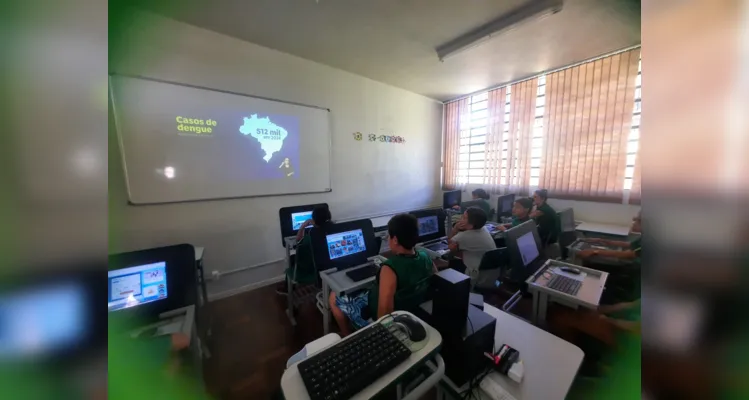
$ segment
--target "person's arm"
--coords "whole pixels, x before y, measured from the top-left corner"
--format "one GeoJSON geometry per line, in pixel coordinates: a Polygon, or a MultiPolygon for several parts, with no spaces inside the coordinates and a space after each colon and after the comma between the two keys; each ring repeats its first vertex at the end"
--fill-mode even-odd
{"type": "Polygon", "coordinates": [[[598,307],[598,312],[602,314],[607,314],[639,307],[640,305],[640,299],[630,302],[624,302],[611,305],[604,305],[598,307]]]}
{"type": "Polygon", "coordinates": [[[397,286],[397,277],[393,270],[385,263],[381,268],[380,272],[379,291],[377,314],[378,319],[394,311],[394,298],[397,286]]]}
{"type": "Polygon", "coordinates": [[[440,271],[439,270],[434,260],[432,262],[432,270],[434,274],[436,274],[440,271]]]}
{"type": "Polygon", "coordinates": [[[450,252],[456,253],[460,251],[459,243],[461,239],[462,235],[459,232],[454,235],[450,235],[452,236],[448,239],[448,248],[452,251],[450,252]]]}
{"type": "Polygon", "coordinates": [[[299,243],[303,238],[305,234],[307,226],[309,226],[312,222],[312,220],[306,220],[300,227],[297,233],[296,238],[296,242],[299,243]]]}
{"type": "Polygon", "coordinates": [[[613,247],[621,247],[625,249],[630,248],[630,242],[624,241],[609,240],[600,238],[586,238],[584,241],[588,243],[601,245],[613,247]]]}

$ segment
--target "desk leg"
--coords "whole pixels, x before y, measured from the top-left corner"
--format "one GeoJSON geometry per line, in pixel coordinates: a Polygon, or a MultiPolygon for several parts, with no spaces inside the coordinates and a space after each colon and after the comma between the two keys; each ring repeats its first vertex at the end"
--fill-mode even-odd
{"type": "Polygon", "coordinates": [[[536,325],[542,327],[546,325],[546,318],[547,308],[549,301],[549,295],[545,293],[539,293],[539,302],[537,318],[536,325]]]}
{"type": "Polygon", "coordinates": [[[330,289],[328,285],[325,280],[322,280],[322,292],[323,296],[322,300],[323,316],[323,327],[324,335],[327,335],[329,333],[330,317],[330,306],[328,301],[330,294],[330,289]]]}
{"type": "Polygon", "coordinates": [[[287,242],[286,251],[286,262],[287,268],[285,272],[285,277],[287,284],[287,316],[292,326],[296,326],[297,325],[296,321],[294,317],[293,298],[293,279],[289,279],[289,271],[291,271],[290,250],[289,245],[287,242]]]}
{"type": "Polygon", "coordinates": [[[533,301],[532,310],[531,321],[533,325],[537,325],[538,323],[539,300],[540,295],[537,291],[533,291],[533,298],[532,296],[533,301]]]}

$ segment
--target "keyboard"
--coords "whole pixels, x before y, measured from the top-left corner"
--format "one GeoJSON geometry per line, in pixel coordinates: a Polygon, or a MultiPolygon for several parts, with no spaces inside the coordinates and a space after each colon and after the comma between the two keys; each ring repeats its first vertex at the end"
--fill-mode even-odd
{"type": "Polygon", "coordinates": [[[577,294],[583,282],[561,275],[555,274],[553,276],[547,285],[547,287],[556,290],[573,296],[577,294]]]}
{"type": "Polygon", "coordinates": [[[441,241],[431,244],[424,246],[426,248],[433,251],[443,251],[448,249],[448,246],[446,242],[441,240],[441,241]]]}
{"type": "Polygon", "coordinates": [[[311,399],[336,400],[343,400],[348,399],[388,372],[402,362],[408,359],[411,353],[409,349],[392,334],[389,330],[379,323],[375,323],[347,339],[299,363],[298,368],[304,384],[311,399]]]}
{"type": "Polygon", "coordinates": [[[375,276],[378,268],[373,265],[362,267],[355,270],[346,272],[346,275],[351,279],[356,282],[375,276]]]}

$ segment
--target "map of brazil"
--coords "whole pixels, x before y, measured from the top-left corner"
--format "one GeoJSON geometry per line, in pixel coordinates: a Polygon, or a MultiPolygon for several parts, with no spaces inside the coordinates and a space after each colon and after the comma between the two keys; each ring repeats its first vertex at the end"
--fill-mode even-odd
{"type": "Polygon", "coordinates": [[[263,160],[267,163],[270,161],[273,155],[281,150],[288,135],[287,130],[271,121],[269,117],[258,118],[257,114],[252,114],[250,118],[243,117],[243,125],[239,128],[239,132],[246,136],[250,135],[258,141],[264,153],[263,160]]]}

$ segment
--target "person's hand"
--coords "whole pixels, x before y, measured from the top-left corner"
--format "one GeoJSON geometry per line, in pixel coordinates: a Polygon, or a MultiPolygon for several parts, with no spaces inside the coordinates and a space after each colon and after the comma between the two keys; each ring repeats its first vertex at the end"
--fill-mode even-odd
{"type": "Polygon", "coordinates": [[[460,208],[460,205],[455,205],[450,208],[457,210],[461,209],[460,208]]]}
{"type": "Polygon", "coordinates": [[[455,226],[453,227],[459,231],[463,231],[467,229],[467,224],[465,221],[461,220],[454,225],[455,226]]]}
{"type": "Polygon", "coordinates": [[[499,225],[498,229],[503,232],[507,230],[507,227],[504,225],[499,225]]]}
{"type": "Polygon", "coordinates": [[[314,223],[312,219],[308,219],[301,225],[300,229],[304,229],[314,223]]]}
{"type": "Polygon", "coordinates": [[[181,333],[175,333],[171,335],[171,351],[179,351],[188,348],[190,344],[190,339],[186,334],[179,332],[181,333]]]}

